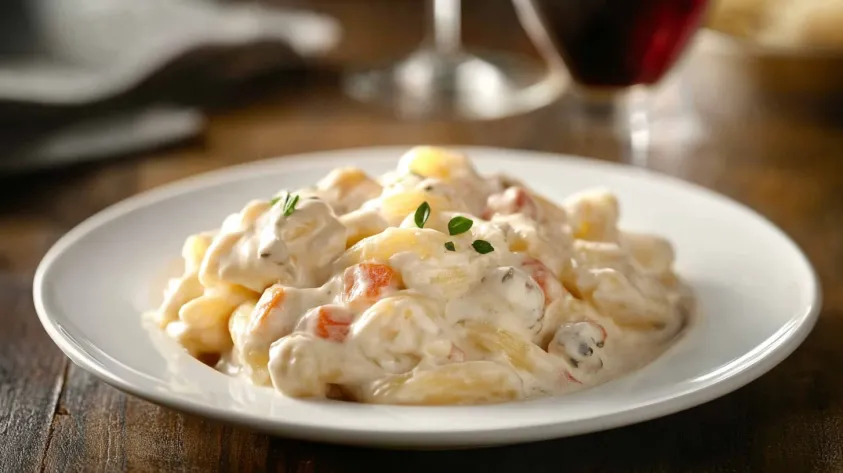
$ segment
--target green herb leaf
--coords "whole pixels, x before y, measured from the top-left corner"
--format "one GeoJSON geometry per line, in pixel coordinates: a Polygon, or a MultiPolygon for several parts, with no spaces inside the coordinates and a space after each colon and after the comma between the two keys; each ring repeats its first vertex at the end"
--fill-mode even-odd
{"type": "Polygon", "coordinates": [[[476,240],[472,243],[472,247],[479,253],[482,254],[486,254],[494,251],[493,246],[488,242],[484,240],[476,240]]]}
{"type": "Polygon", "coordinates": [[[295,195],[291,199],[288,193],[288,197],[285,201],[284,210],[284,216],[289,216],[296,210],[296,206],[299,200],[299,195],[295,195]]]}
{"type": "Polygon", "coordinates": [[[281,194],[277,194],[271,198],[269,202],[270,206],[274,206],[283,200],[283,205],[285,208],[289,201],[291,194],[286,190],[281,194]]]}
{"type": "Polygon", "coordinates": [[[473,224],[472,220],[465,217],[460,216],[456,216],[451,219],[448,224],[449,235],[458,235],[467,232],[471,228],[473,224]]]}
{"type": "Polygon", "coordinates": [[[428,219],[430,215],[430,206],[425,200],[417,209],[414,216],[414,220],[416,224],[419,228],[423,228],[428,219]]]}
{"type": "Polygon", "coordinates": [[[455,248],[455,244],[451,241],[449,241],[444,244],[446,250],[451,251],[456,251],[455,248]]]}

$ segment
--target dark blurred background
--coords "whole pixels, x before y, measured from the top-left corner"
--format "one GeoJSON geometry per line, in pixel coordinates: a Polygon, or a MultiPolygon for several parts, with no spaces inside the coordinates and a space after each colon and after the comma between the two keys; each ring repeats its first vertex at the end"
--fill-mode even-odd
{"type": "MultiPolygon", "coordinates": [[[[337,90],[343,72],[396,61],[407,56],[427,37],[427,0],[143,0],[4,0],[0,7],[0,174],[55,168],[80,162],[141,153],[202,138],[209,114],[318,90],[337,90]]],[[[680,91],[660,98],[674,108],[676,103],[715,118],[705,125],[714,128],[739,120],[751,127],[753,114],[763,116],[781,101],[784,121],[797,114],[813,115],[838,129],[843,107],[843,61],[840,56],[815,54],[757,55],[740,40],[732,43],[716,38],[695,42],[675,72],[680,91]]],[[[466,47],[520,54],[541,67],[542,61],[532,40],[525,34],[511,0],[463,0],[462,5],[462,38],[466,47]]],[[[388,110],[362,105],[355,110],[364,115],[390,117],[388,110]]],[[[701,132],[682,125],[678,139],[698,140],[701,132]]],[[[325,106],[348,99],[341,93],[324,98],[325,106]]],[[[562,0],[542,0],[552,7],[562,0]]],[[[593,132],[587,126],[575,136],[593,132]]],[[[707,30],[699,35],[719,35],[707,30]]]]}
{"type": "MultiPolygon", "coordinates": [[[[305,0],[237,1],[187,0],[134,2],[130,0],[6,0],[0,4],[0,157],[0,172],[6,173],[41,169],[174,145],[201,135],[207,112],[231,108],[290,93],[315,82],[335,84],[342,69],[363,67],[406,56],[424,37],[425,2],[417,0],[305,0]]],[[[510,1],[471,0],[464,2],[464,40],[469,44],[481,37],[484,48],[536,53],[519,28],[510,1]]]]}

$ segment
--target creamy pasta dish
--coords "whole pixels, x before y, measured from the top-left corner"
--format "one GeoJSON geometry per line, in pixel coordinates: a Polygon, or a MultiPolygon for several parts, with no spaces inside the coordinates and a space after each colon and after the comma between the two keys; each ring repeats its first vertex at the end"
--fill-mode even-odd
{"type": "Polygon", "coordinates": [[[295,397],[326,397],[369,403],[432,405],[502,402],[565,393],[605,381],[649,362],[663,352],[687,323],[688,298],[672,268],[675,254],[669,242],[658,236],[629,232],[618,228],[619,208],[616,197],[601,188],[582,192],[557,205],[508,176],[481,177],[465,155],[445,149],[418,146],[401,156],[396,169],[374,179],[355,167],[337,168],[312,187],[289,190],[247,203],[240,212],[227,216],[219,229],[190,236],[183,247],[184,274],[170,281],[162,305],[152,315],[157,325],[191,354],[217,369],[295,397]]]}

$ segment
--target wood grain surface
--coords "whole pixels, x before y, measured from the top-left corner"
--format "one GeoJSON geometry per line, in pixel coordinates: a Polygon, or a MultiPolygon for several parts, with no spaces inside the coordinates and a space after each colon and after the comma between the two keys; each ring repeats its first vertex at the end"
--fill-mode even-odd
{"type": "MultiPolygon", "coordinates": [[[[503,448],[442,452],[384,451],[327,445],[270,437],[159,407],[113,389],[70,363],[49,339],[35,316],[30,285],[38,261],[59,236],[92,214],[132,194],[208,169],[284,154],[367,145],[432,143],[500,146],[577,154],[623,162],[626,146],[600,130],[587,129],[561,119],[563,105],[555,104],[527,115],[491,122],[401,122],[383,111],[356,103],[342,96],[335,77],[326,73],[292,86],[273,88],[239,107],[216,108],[210,113],[208,129],[202,140],[172,149],[38,174],[3,178],[0,194],[0,472],[138,471],[331,472],[413,472],[442,471],[537,472],[843,472],[843,149],[843,123],[790,115],[755,104],[752,110],[733,110],[728,100],[692,99],[718,95],[688,89],[680,73],[672,86],[680,99],[668,103],[655,123],[647,167],[714,189],[753,207],[787,232],[806,252],[821,277],[825,298],[817,327],[802,346],[783,363],[745,388],[696,408],[642,424],[584,436],[503,448]]],[[[407,53],[421,37],[421,1],[323,0],[315,6],[342,19],[349,39],[330,60],[338,66],[359,66],[407,53]]],[[[522,51],[528,47],[507,3],[468,1],[465,8],[467,40],[489,47],[522,51]]],[[[226,91],[235,99],[243,90],[226,91]]]]}

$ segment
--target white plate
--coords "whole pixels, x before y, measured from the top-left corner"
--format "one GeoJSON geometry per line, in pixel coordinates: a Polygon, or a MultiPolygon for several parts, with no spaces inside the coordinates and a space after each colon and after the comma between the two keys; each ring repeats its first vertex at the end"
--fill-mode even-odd
{"type": "Polygon", "coordinates": [[[504,171],[518,176],[552,198],[558,199],[590,186],[608,186],[620,196],[624,227],[659,232],[674,242],[678,255],[677,272],[694,287],[701,312],[687,335],[658,360],[639,371],[606,384],[566,396],[497,405],[462,407],[406,407],[289,399],[269,388],[255,387],[212,370],[182,352],[174,342],[143,326],[140,313],[157,305],[164,272],[177,256],[187,234],[216,227],[227,214],[239,210],[248,199],[270,196],[280,188],[309,185],[338,165],[354,163],[375,174],[392,168],[405,148],[374,148],[313,154],[250,164],[195,177],[126,200],[98,214],[69,232],[50,250],[35,273],[34,296],[38,315],[53,340],[75,363],[118,388],[163,405],[281,435],[322,441],[381,446],[428,447],[459,447],[514,443],[572,435],[615,427],[669,414],[707,401],[739,388],[777,365],[803,341],[815,323],[820,303],[819,285],[811,265],[793,242],[765,219],[731,200],[678,180],[637,169],[580,159],[514,150],[465,148],[482,172],[504,171]]]}

